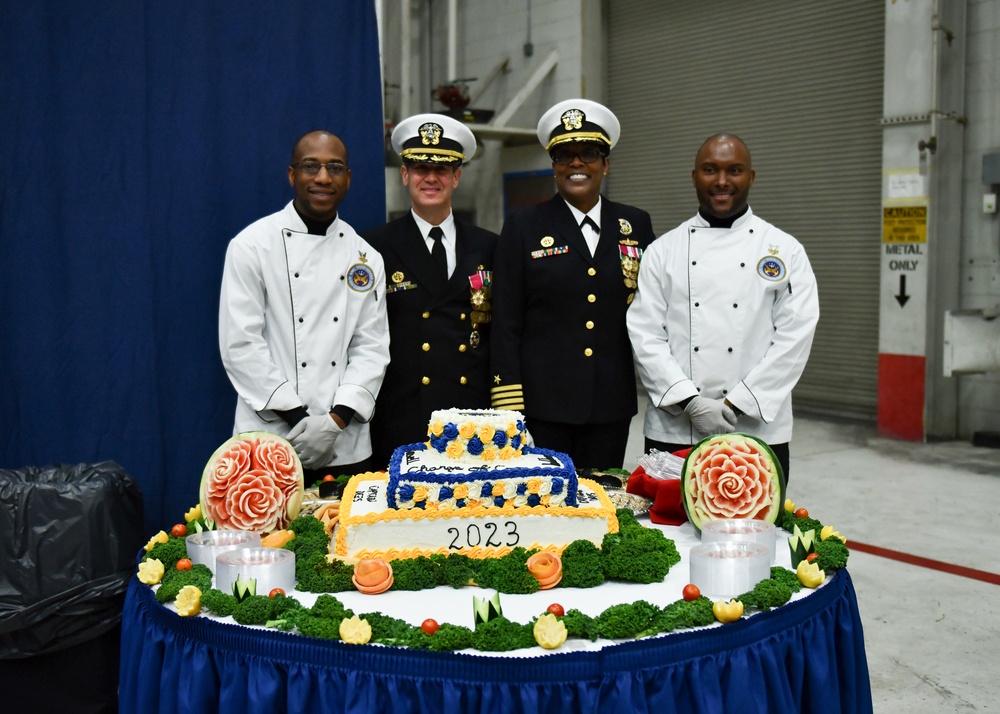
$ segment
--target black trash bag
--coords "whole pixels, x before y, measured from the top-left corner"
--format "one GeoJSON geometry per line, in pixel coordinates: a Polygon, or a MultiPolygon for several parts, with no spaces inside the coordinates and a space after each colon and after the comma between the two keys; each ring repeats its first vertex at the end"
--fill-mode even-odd
{"type": "Polygon", "coordinates": [[[126,587],[136,568],[135,553],[147,539],[143,537],[143,496],[138,485],[117,462],[107,462],[0,471],[0,660],[20,659],[59,651],[96,638],[119,626],[126,587]]]}

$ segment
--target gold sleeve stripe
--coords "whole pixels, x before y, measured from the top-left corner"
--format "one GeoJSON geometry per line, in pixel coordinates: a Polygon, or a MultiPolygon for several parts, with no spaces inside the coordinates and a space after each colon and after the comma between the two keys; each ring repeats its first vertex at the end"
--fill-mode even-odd
{"type": "Polygon", "coordinates": [[[515,392],[515,391],[519,393],[523,392],[523,387],[519,384],[515,384],[513,385],[497,386],[491,388],[491,393],[495,395],[500,393],[507,392],[515,392]]]}

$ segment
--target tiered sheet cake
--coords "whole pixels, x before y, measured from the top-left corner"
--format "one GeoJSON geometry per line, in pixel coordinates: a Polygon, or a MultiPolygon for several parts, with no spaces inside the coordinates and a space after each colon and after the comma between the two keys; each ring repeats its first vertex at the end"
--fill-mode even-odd
{"type": "Polygon", "coordinates": [[[433,412],[428,430],[428,442],[399,447],[393,454],[388,475],[364,474],[353,478],[344,493],[334,551],[335,556],[391,559],[436,553],[459,553],[475,557],[497,557],[519,546],[559,552],[573,540],[586,539],[599,546],[605,534],[619,529],[613,505],[599,484],[578,480],[571,460],[567,454],[527,446],[523,418],[518,412],[508,411],[451,409],[433,412]]]}

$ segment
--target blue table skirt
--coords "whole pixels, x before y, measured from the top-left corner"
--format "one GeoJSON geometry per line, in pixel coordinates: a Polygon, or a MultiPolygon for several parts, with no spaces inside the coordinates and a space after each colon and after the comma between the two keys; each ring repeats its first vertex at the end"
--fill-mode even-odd
{"type": "Polygon", "coordinates": [[[247,714],[277,714],[285,712],[449,712],[615,712],[669,714],[678,712],[706,714],[800,712],[859,714],[872,711],[870,684],[856,597],[848,572],[840,571],[819,591],[781,608],[721,627],[623,643],[600,650],[520,658],[431,653],[379,646],[358,646],[227,624],[204,618],[182,618],[157,603],[150,588],[132,579],[124,605],[119,709],[126,714],[217,712],[247,714]]]}

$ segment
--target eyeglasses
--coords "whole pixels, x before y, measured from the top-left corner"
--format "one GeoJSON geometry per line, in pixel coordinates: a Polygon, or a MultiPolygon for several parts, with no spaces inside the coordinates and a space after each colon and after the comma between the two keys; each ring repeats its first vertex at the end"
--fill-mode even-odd
{"type": "Polygon", "coordinates": [[[348,167],[341,163],[323,163],[311,161],[305,161],[292,164],[292,167],[296,168],[308,175],[318,175],[321,168],[325,168],[331,177],[336,177],[345,176],[349,171],[348,167]]]}
{"type": "Polygon", "coordinates": [[[551,158],[554,163],[565,165],[572,163],[575,158],[579,158],[582,163],[591,163],[596,161],[602,156],[602,152],[598,148],[588,147],[578,152],[574,152],[567,149],[556,149],[552,151],[551,158]]]}

